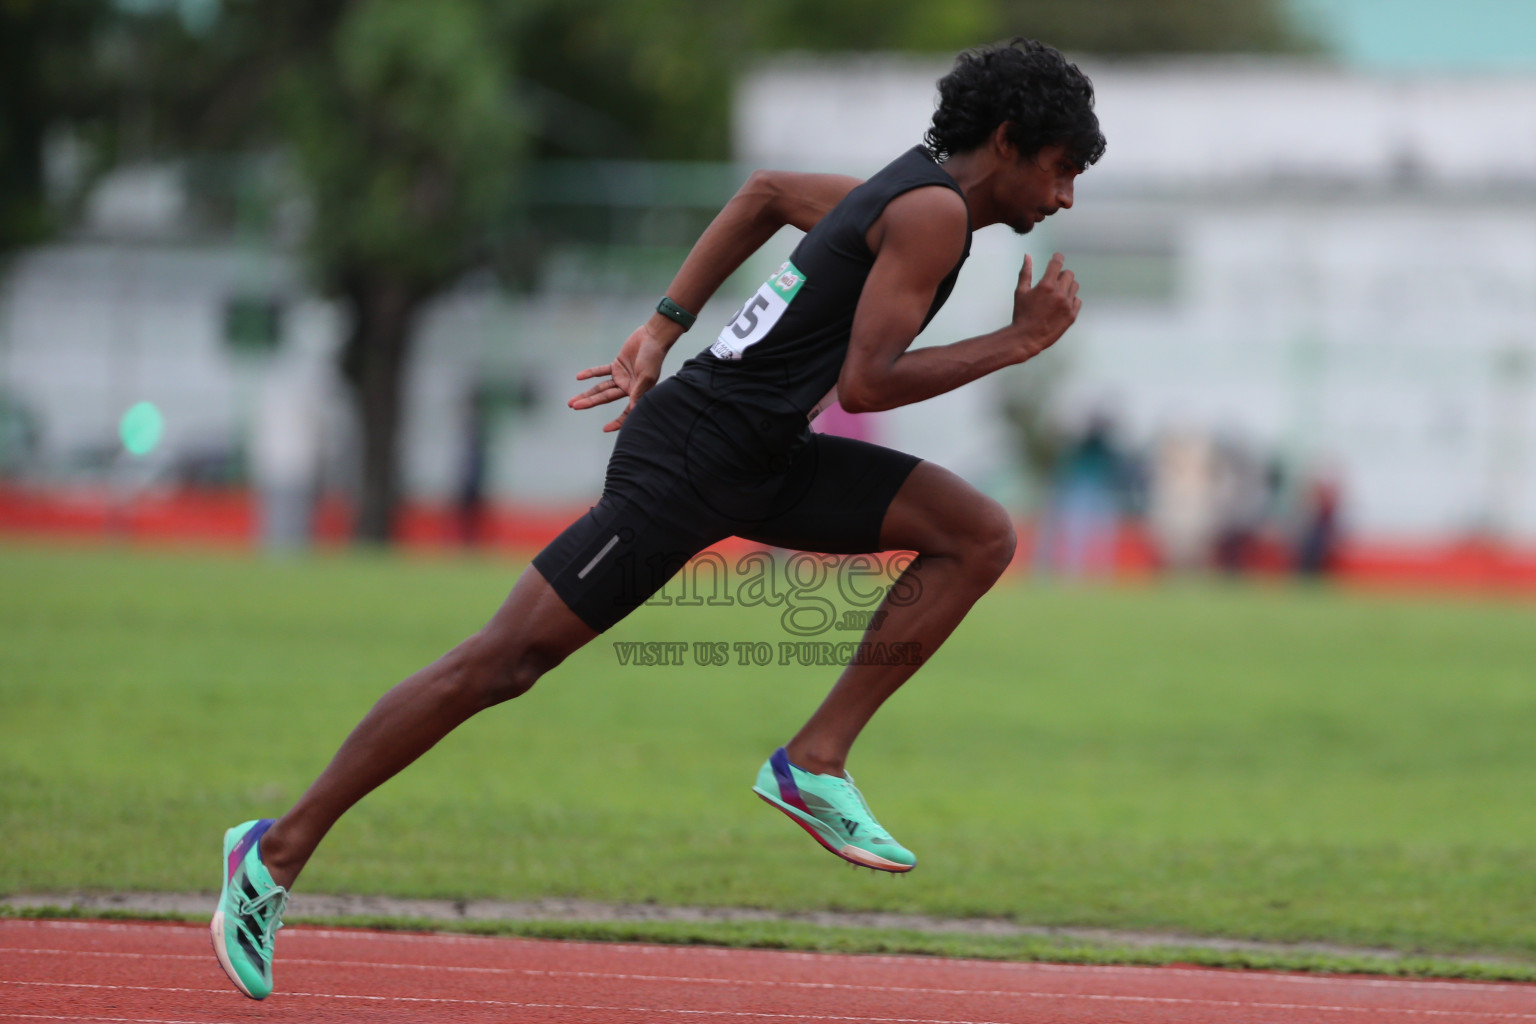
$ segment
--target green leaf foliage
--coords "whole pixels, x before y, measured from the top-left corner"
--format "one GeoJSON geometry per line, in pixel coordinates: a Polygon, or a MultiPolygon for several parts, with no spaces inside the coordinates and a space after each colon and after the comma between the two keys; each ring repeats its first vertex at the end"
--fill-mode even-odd
{"type": "Polygon", "coordinates": [[[1070,52],[1106,55],[1297,52],[1315,51],[1319,46],[1289,21],[1287,5],[1281,0],[1001,0],[997,6],[999,35],[1021,34],[1041,39],[1070,52]]]}
{"type": "Polygon", "coordinates": [[[399,276],[430,289],[459,272],[473,256],[475,238],[510,199],[511,171],[522,149],[524,115],[516,98],[505,46],[488,25],[483,4],[470,0],[443,0],[428,6],[407,0],[378,0],[346,7],[334,25],[330,45],[281,70],[271,94],[276,118],[313,193],[315,224],[310,244],[322,267],[333,273],[383,264],[399,276]]]}
{"type": "Polygon", "coordinates": [[[93,46],[97,30],[107,21],[107,4],[101,0],[0,0],[0,254],[44,238],[56,219],[49,205],[45,168],[45,146],[49,132],[69,123],[84,131],[93,127],[111,107],[102,59],[93,46]]]}

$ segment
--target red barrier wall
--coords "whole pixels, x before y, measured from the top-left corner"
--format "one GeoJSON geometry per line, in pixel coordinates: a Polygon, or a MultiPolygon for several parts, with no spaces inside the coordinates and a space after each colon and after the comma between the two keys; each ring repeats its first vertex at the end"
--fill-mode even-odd
{"type": "MultiPolygon", "coordinates": [[[[250,548],[257,542],[257,503],[249,491],[176,490],[121,496],[100,488],[39,491],[0,487],[0,536],[204,545],[250,548]]],[[[1536,550],[1510,548],[1483,540],[1411,544],[1378,543],[1359,538],[1346,541],[1338,554],[1336,579],[1376,587],[1508,591],[1536,595],[1536,550]]],[[[499,504],[488,506],[479,521],[478,540],[485,547],[527,555],[539,549],[586,510],[586,506],[553,507],[499,504]]],[[[452,507],[414,502],[403,507],[397,530],[397,542],[409,549],[450,548],[463,544],[463,527],[452,507]]],[[[1149,577],[1157,572],[1157,552],[1144,531],[1133,524],[1122,529],[1116,547],[1116,574],[1127,577],[1149,577]]],[[[332,498],[321,502],[316,519],[317,538],[321,545],[345,544],[351,519],[346,502],[332,498]]],[[[1283,574],[1287,567],[1284,551],[1273,544],[1259,546],[1253,566],[1261,574],[1283,574]]],[[[1026,565],[1030,538],[1029,524],[1021,524],[1018,566],[1026,565]]],[[[728,549],[748,542],[725,542],[728,549]]]]}

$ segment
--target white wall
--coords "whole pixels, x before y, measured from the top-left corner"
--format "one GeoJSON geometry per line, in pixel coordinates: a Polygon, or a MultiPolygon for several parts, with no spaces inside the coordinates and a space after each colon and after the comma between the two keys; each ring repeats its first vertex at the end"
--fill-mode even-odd
{"type": "Polygon", "coordinates": [[[42,418],[42,457],[58,469],[91,451],[108,452],[118,445],[118,424],[124,412],[138,401],[154,401],[165,415],[165,437],[155,459],[164,462],[179,454],[228,450],[248,422],[270,360],[237,358],[224,344],[224,301],[233,294],[283,295],[291,300],[284,319],[291,351],[327,359],[339,334],[334,311],[327,305],[302,296],[293,264],[272,254],[229,248],[87,242],[44,247],[25,254],[11,266],[0,307],[0,385],[20,397],[42,418]]]}
{"type": "MultiPolygon", "coordinates": [[[[1061,378],[1055,408],[1066,424],[1111,409],[1131,440],[1146,445],[1163,430],[1184,427],[1242,438],[1287,459],[1298,472],[1329,465],[1342,472],[1349,523],[1364,535],[1413,539],[1485,530],[1536,541],[1536,77],[1373,77],[1302,65],[1216,61],[1145,65],[1082,61],[1095,83],[1109,153],[1079,181],[1076,205],[1020,240],[998,226],[978,234],[972,259],[948,307],[918,344],[950,340],[997,326],[1024,250],[1039,262],[1059,247],[1082,276],[1083,315],[1065,339],[1040,360],[932,402],[888,414],[891,439],[946,463],[998,494],[1007,494],[1012,460],[992,413],[1000,392],[1039,372],[1061,378]],[[1107,277],[1105,259],[1160,252],[1171,284],[1161,297],[1127,293],[1107,277]]],[[[871,172],[920,139],[948,62],[854,60],[842,65],[796,59],[762,66],[744,81],[738,100],[737,145],[746,164],[871,172]]]]}
{"type": "MultiPolygon", "coordinates": [[[[1388,179],[1409,163],[1431,178],[1460,181],[1528,179],[1536,165],[1536,76],[1371,75],[1300,62],[1227,58],[1133,63],[1081,57],[1077,62],[1094,82],[1097,112],[1109,143],[1108,154],[1083,185],[1134,189],[1301,175],[1388,179]]],[[[870,56],[833,59],[801,57],[766,62],[745,76],[738,89],[734,135],[737,158],[751,165],[838,169],[867,174],[921,139],[937,98],[936,80],[949,70],[950,61],[870,56]]]]}

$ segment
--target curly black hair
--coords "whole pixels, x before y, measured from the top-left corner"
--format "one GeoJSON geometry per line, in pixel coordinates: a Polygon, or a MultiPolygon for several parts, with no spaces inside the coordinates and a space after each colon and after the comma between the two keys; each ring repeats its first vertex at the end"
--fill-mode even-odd
{"type": "Polygon", "coordinates": [[[1047,145],[1064,143],[1072,160],[1083,170],[1102,157],[1106,144],[1093,108],[1093,87],[1087,76],[1053,47],[1019,36],[1008,43],[972,49],[960,54],[953,69],[938,82],[939,103],[923,142],[934,158],[941,160],[983,145],[1001,123],[1009,124],[1008,137],[1022,155],[1031,156],[1047,145]]]}

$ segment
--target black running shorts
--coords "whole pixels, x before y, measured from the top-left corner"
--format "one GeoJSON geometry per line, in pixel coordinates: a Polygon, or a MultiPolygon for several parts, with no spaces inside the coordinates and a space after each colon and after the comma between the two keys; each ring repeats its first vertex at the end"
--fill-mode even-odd
{"type": "Polygon", "coordinates": [[[696,553],[726,537],[738,536],[770,546],[837,554],[879,552],[881,527],[888,507],[919,458],[871,443],[809,431],[803,414],[779,407],[764,393],[715,393],[676,376],[659,383],[634,407],[618,435],[600,501],[535,557],[533,564],[568,606],[593,629],[604,632],[658,591],[696,553]]]}

